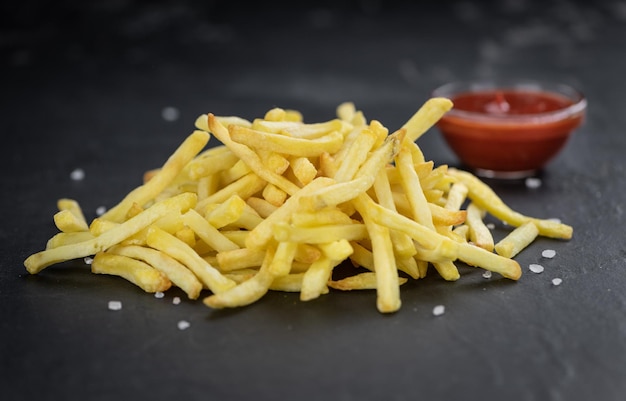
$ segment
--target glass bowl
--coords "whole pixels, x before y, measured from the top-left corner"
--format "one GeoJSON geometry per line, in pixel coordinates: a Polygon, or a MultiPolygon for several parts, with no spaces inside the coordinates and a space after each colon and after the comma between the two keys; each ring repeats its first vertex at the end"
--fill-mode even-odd
{"type": "Polygon", "coordinates": [[[578,90],[568,85],[527,80],[510,80],[504,81],[470,82],[452,82],[439,87],[432,92],[433,97],[446,97],[454,103],[453,107],[435,124],[447,143],[463,164],[480,176],[491,178],[519,179],[535,175],[560,152],[574,130],[582,124],[587,106],[586,97],[578,90]]]}

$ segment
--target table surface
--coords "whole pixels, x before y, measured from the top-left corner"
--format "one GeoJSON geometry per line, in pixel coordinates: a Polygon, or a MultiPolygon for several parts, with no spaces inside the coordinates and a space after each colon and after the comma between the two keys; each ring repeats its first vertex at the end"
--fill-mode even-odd
{"type": "MultiPolygon", "coordinates": [[[[53,7],[30,1],[2,6],[0,36],[0,99],[2,224],[0,228],[0,386],[4,399],[85,399],[92,400],[241,399],[436,400],[621,400],[626,392],[626,253],[623,230],[626,195],[626,103],[623,73],[626,69],[626,7],[620,2],[529,1],[479,2],[455,1],[425,8],[406,2],[347,1],[278,6],[214,2],[76,2],[53,7]],[[401,126],[440,84],[454,79],[521,77],[574,84],[586,94],[589,104],[587,119],[559,155],[542,171],[540,188],[528,188],[522,183],[491,183],[498,194],[515,210],[538,217],[557,217],[575,228],[570,242],[541,238],[515,258],[525,271],[520,281],[482,277],[480,270],[461,267],[461,279],[447,283],[434,273],[401,287],[402,310],[389,316],[378,313],[373,291],[343,293],[334,291],[311,302],[301,302],[296,294],[271,292],[252,306],[215,312],[198,301],[171,302],[182,293],[173,288],[160,300],[118,277],[93,275],[81,260],[54,265],[37,275],[28,275],[22,263],[27,256],[42,249],[55,230],[52,220],[58,198],[76,198],[90,219],[99,206],[112,206],[140,182],[144,171],[159,166],[192,130],[196,116],[206,112],[254,119],[275,106],[300,110],[308,123],[334,118],[336,105],[347,100],[391,129],[401,126]],[[69,174],[78,167],[86,172],[83,181],[72,181],[69,174]],[[121,300],[122,311],[108,311],[108,300],[121,300]],[[527,266],[541,262],[546,271],[533,275],[527,266]],[[169,106],[179,112],[173,120],[162,116],[169,106]],[[436,304],[446,307],[444,316],[432,316],[436,304]],[[554,259],[541,258],[543,249],[555,249],[554,259]],[[178,330],[179,320],[191,322],[187,330],[178,330]],[[563,279],[557,287],[550,280],[563,279]]],[[[453,166],[459,164],[434,128],[418,141],[427,159],[453,166]]]]}

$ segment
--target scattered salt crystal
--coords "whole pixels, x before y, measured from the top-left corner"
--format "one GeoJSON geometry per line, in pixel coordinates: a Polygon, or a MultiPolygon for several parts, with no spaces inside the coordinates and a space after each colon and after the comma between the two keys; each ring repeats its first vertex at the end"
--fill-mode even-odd
{"type": "Polygon", "coordinates": [[[432,312],[434,316],[440,316],[444,314],[445,310],[445,306],[443,305],[438,305],[434,307],[432,312]]]}
{"type": "Polygon", "coordinates": [[[114,311],[118,311],[122,309],[122,305],[121,301],[115,301],[113,300],[108,302],[108,309],[114,311]]]}
{"type": "Polygon", "coordinates": [[[179,118],[180,114],[179,110],[177,108],[169,106],[162,109],[161,115],[164,120],[170,122],[176,121],[179,118]]]}
{"type": "Polygon", "coordinates": [[[91,265],[93,261],[93,258],[88,256],[84,258],[84,263],[88,265],[91,265]]]}
{"type": "Polygon", "coordinates": [[[482,277],[486,279],[488,279],[492,277],[492,272],[488,270],[484,272],[483,271],[482,277]]]}
{"type": "Polygon", "coordinates": [[[164,293],[159,291],[160,292],[155,292],[154,296],[156,297],[154,298],[162,298],[164,297],[164,293]]]}
{"type": "Polygon", "coordinates": [[[548,220],[555,223],[559,224],[561,223],[561,219],[557,218],[549,218],[546,220],[548,220]]]}
{"type": "Polygon", "coordinates": [[[105,206],[100,206],[96,208],[96,211],[95,211],[98,216],[101,216],[106,213],[107,209],[105,206]]]}
{"type": "Polygon", "coordinates": [[[486,226],[488,228],[491,230],[493,230],[495,228],[495,224],[491,223],[487,223],[486,226]]]}
{"type": "Polygon", "coordinates": [[[547,258],[552,258],[556,255],[556,251],[551,249],[547,249],[542,251],[542,257],[547,258]]]}
{"type": "Polygon", "coordinates": [[[173,298],[172,303],[176,305],[180,304],[181,302],[181,301],[180,297],[177,296],[173,298]]]}
{"type": "Polygon", "coordinates": [[[552,280],[552,284],[555,286],[557,286],[561,284],[562,283],[562,279],[560,278],[553,278],[552,280]]]}
{"type": "Polygon", "coordinates": [[[530,264],[529,266],[529,270],[534,273],[541,273],[544,271],[544,267],[542,265],[536,264],[530,264]]]}
{"type": "Polygon", "coordinates": [[[177,323],[177,325],[179,330],[184,330],[190,327],[190,323],[189,322],[185,320],[182,320],[177,323]]]}
{"type": "Polygon", "coordinates": [[[527,188],[535,189],[540,187],[542,184],[542,183],[541,179],[534,177],[529,177],[525,179],[525,184],[527,188]]]}
{"type": "Polygon", "coordinates": [[[75,168],[70,174],[70,176],[71,180],[76,181],[80,181],[84,179],[85,178],[85,174],[84,170],[80,168],[75,168]]]}

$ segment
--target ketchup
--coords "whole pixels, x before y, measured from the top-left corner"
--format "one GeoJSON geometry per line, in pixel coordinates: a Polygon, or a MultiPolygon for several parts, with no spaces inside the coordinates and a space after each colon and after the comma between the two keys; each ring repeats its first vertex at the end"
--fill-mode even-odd
{"type": "Polygon", "coordinates": [[[522,89],[491,89],[477,92],[461,92],[449,97],[453,103],[453,108],[436,123],[446,141],[463,163],[472,168],[495,171],[521,172],[539,169],[555,156],[564,145],[572,131],[581,124],[584,114],[583,110],[571,111],[575,102],[566,96],[551,92],[522,89]]]}
{"type": "Polygon", "coordinates": [[[563,109],[573,104],[573,101],[563,96],[545,92],[506,90],[489,91],[472,93],[464,93],[454,96],[452,99],[455,109],[459,110],[498,115],[498,114],[523,115],[543,113],[555,111],[563,109]]]}

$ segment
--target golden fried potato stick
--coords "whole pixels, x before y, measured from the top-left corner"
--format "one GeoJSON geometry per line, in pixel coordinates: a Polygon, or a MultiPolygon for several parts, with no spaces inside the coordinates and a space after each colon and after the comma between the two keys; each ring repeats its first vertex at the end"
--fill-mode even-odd
{"type": "Polygon", "coordinates": [[[382,313],[389,313],[396,312],[401,306],[401,302],[398,281],[398,271],[391,241],[390,231],[387,226],[378,224],[372,217],[369,212],[368,201],[372,201],[366,194],[362,194],[353,201],[357,210],[361,215],[366,226],[372,245],[372,252],[374,259],[374,269],[377,280],[377,309],[382,313]]]}
{"type": "Polygon", "coordinates": [[[491,232],[484,222],[483,219],[486,214],[484,210],[479,207],[473,202],[471,202],[466,209],[467,215],[466,223],[469,227],[469,237],[473,244],[492,252],[494,248],[494,240],[491,232]]]}
{"type": "Polygon", "coordinates": [[[189,178],[193,180],[199,180],[200,178],[210,176],[231,168],[237,163],[240,159],[225,146],[219,146],[209,149],[215,151],[212,153],[204,153],[190,161],[187,168],[188,170],[189,178]]]}
{"type": "Polygon", "coordinates": [[[402,146],[396,157],[396,164],[401,176],[401,184],[403,188],[411,209],[411,214],[414,220],[418,223],[434,230],[434,226],[431,213],[426,199],[422,190],[420,181],[414,168],[413,159],[408,146],[402,146]]]}
{"type": "Polygon", "coordinates": [[[375,132],[368,128],[365,128],[352,144],[346,153],[345,157],[332,178],[339,182],[344,182],[352,180],[359,168],[366,160],[370,151],[377,140],[377,136],[375,132]]]}
{"type": "Polygon", "coordinates": [[[189,246],[172,235],[156,227],[150,227],[147,236],[147,245],[167,254],[180,262],[192,271],[206,287],[216,294],[227,290],[235,286],[235,283],[221,274],[218,270],[203,259],[189,246]]]}
{"type": "Polygon", "coordinates": [[[61,210],[55,213],[53,217],[55,225],[60,231],[66,233],[81,232],[88,231],[89,228],[86,222],[82,220],[72,212],[69,210],[61,210]]]}
{"type": "Polygon", "coordinates": [[[405,140],[407,142],[415,142],[420,136],[426,132],[446,113],[453,107],[453,103],[449,99],[443,98],[431,98],[425,102],[409,120],[404,124],[402,128],[406,129],[407,133],[405,140]]]}
{"type": "Polygon", "coordinates": [[[315,157],[324,152],[333,153],[339,150],[343,142],[343,136],[340,132],[334,131],[326,135],[312,139],[305,139],[279,134],[274,134],[237,126],[232,126],[229,130],[230,136],[233,141],[243,144],[254,149],[260,149],[302,157],[315,157]]]}
{"type": "Polygon", "coordinates": [[[146,292],[152,293],[165,291],[171,287],[171,281],[162,273],[146,263],[129,257],[105,252],[98,252],[94,257],[91,266],[92,273],[101,274],[105,274],[119,276],[136,285],[146,292]]]}
{"type": "MultiPolygon", "coordinates": [[[[236,155],[241,159],[260,177],[264,180],[275,185],[291,195],[297,192],[300,188],[286,178],[272,171],[265,166],[258,154],[246,145],[237,142],[232,139],[228,128],[221,124],[212,113],[208,113],[208,124],[211,132],[236,155]]],[[[233,125],[229,127],[237,127],[233,125]]]]}
{"type": "MultiPolygon", "coordinates": [[[[377,287],[377,280],[375,272],[363,272],[355,275],[346,277],[338,280],[331,280],[328,282],[328,286],[334,289],[343,291],[360,290],[375,290],[377,287]]],[[[403,277],[398,277],[398,284],[399,286],[406,283],[409,280],[403,277]]]]}
{"type": "Polygon", "coordinates": [[[512,231],[495,245],[495,251],[500,255],[510,258],[514,257],[536,239],[539,233],[538,229],[534,222],[529,221],[516,228],[512,231]]]}
{"type": "Polygon", "coordinates": [[[81,208],[78,202],[72,199],[66,198],[62,198],[57,201],[57,205],[59,212],[54,215],[55,224],[60,231],[65,232],[73,232],[88,231],[88,225],[81,208]]]}
{"type": "Polygon", "coordinates": [[[216,256],[217,265],[221,272],[232,272],[232,271],[250,268],[257,268],[261,266],[266,254],[266,250],[252,250],[248,248],[241,248],[232,250],[219,252],[216,256]]]}
{"type": "Polygon", "coordinates": [[[234,195],[237,195],[243,199],[246,199],[262,190],[268,183],[254,173],[249,173],[249,174],[230,184],[222,188],[221,189],[198,202],[196,210],[203,213],[207,206],[211,204],[217,204],[225,202],[229,198],[234,195]]]}
{"type": "Polygon", "coordinates": [[[289,160],[290,166],[292,170],[294,175],[302,186],[306,185],[312,181],[318,174],[317,167],[313,164],[309,158],[305,157],[291,157],[289,160]]]}
{"type": "Polygon", "coordinates": [[[305,273],[300,272],[298,273],[291,273],[284,276],[275,277],[271,284],[269,288],[274,291],[293,292],[301,292],[303,278],[305,273]]]}
{"type": "Polygon", "coordinates": [[[189,135],[168,159],[159,171],[146,183],[136,188],[126,195],[124,199],[100,217],[103,219],[118,222],[123,221],[128,211],[134,203],[142,206],[154,198],[170,184],[184,167],[188,163],[205,147],[211,137],[207,132],[201,131],[195,131],[189,135]]]}
{"type": "Polygon", "coordinates": [[[192,229],[200,239],[213,249],[220,252],[238,249],[240,247],[227,237],[225,235],[212,225],[201,215],[195,209],[191,209],[182,215],[182,220],[186,226],[192,229]]]}
{"type": "Polygon", "coordinates": [[[36,274],[48,266],[65,261],[93,255],[121,242],[125,239],[140,231],[173,210],[185,211],[195,206],[196,200],[196,195],[191,193],[186,193],[158,202],[134,217],[112,228],[92,239],[78,243],[65,245],[36,253],[28,257],[23,263],[30,274],[36,274]]]}
{"type": "MultiPolygon", "coordinates": [[[[222,125],[226,126],[233,125],[237,125],[247,127],[251,127],[252,123],[245,119],[238,116],[215,116],[216,119],[220,121],[222,125]]],[[[208,122],[208,114],[202,114],[198,116],[195,122],[195,126],[197,129],[209,132],[210,130],[208,122]]]]}
{"type": "Polygon", "coordinates": [[[448,192],[444,208],[449,210],[456,211],[460,210],[466,199],[468,193],[468,189],[466,185],[460,182],[454,182],[451,186],[448,192]]]}
{"type": "Polygon", "coordinates": [[[216,309],[231,307],[238,307],[248,305],[256,301],[266,294],[275,277],[269,272],[269,267],[274,255],[272,251],[268,249],[262,265],[257,273],[249,279],[225,291],[204,298],[203,303],[207,306],[216,309]]]}
{"type": "Polygon", "coordinates": [[[56,234],[47,241],[45,249],[49,249],[56,248],[60,246],[73,244],[90,240],[95,237],[88,231],[79,231],[77,232],[61,232],[56,234]]]}
{"type": "Polygon", "coordinates": [[[290,137],[301,139],[317,139],[328,135],[333,132],[337,132],[343,135],[352,128],[350,123],[335,119],[324,122],[318,123],[311,123],[307,124],[299,121],[269,121],[266,119],[254,119],[251,129],[268,133],[279,134],[290,137]]]}
{"type": "Polygon", "coordinates": [[[345,239],[349,241],[357,241],[367,237],[367,231],[365,225],[356,223],[346,224],[325,225],[314,227],[301,227],[292,225],[283,221],[274,224],[273,229],[274,239],[279,242],[286,241],[292,241],[300,243],[314,244],[318,244],[345,239]]]}
{"type": "Polygon", "coordinates": [[[503,202],[501,198],[485,183],[470,172],[459,170],[451,167],[447,172],[452,176],[457,178],[468,187],[468,197],[480,207],[495,217],[513,226],[517,227],[529,221],[533,221],[539,230],[539,235],[560,239],[570,239],[574,230],[571,226],[550,220],[546,219],[540,219],[526,216],[518,212],[513,210],[503,202]]]}
{"type": "Polygon", "coordinates": [[[345,239],[341,239],[332,242],[322,243],[318,245],[322,252],[322,256],[311,264],[304,273],[301,284],[300,297],[302,301],[312,300],[319,297],[320,295],[328,293],[328,289],[327,282],[331,279],[333,269],[353,253],[353,249],[349,241],[345,239]]]}
{"type": "Polygon", "coordinates": [[[298,246],[296,242],[289,242],[282,242],[278,243],[274,256],[268,268],[269,273],[273,276],[276,277],[286,276],[290,272],[293,260],[294,260],[298,246]]]}
{"type": "Polygon", "coordinates": [[[108,250],[107,253],[119,255],[143,261],[162,273],[175,285],[185,292],[189,299],[197,299],[203,287],[202,283],[198,279],[193,272],[175,259],[162,252],[158,251],[154,249],[135,245],[123,246],[116,245],[108,250]]]}

